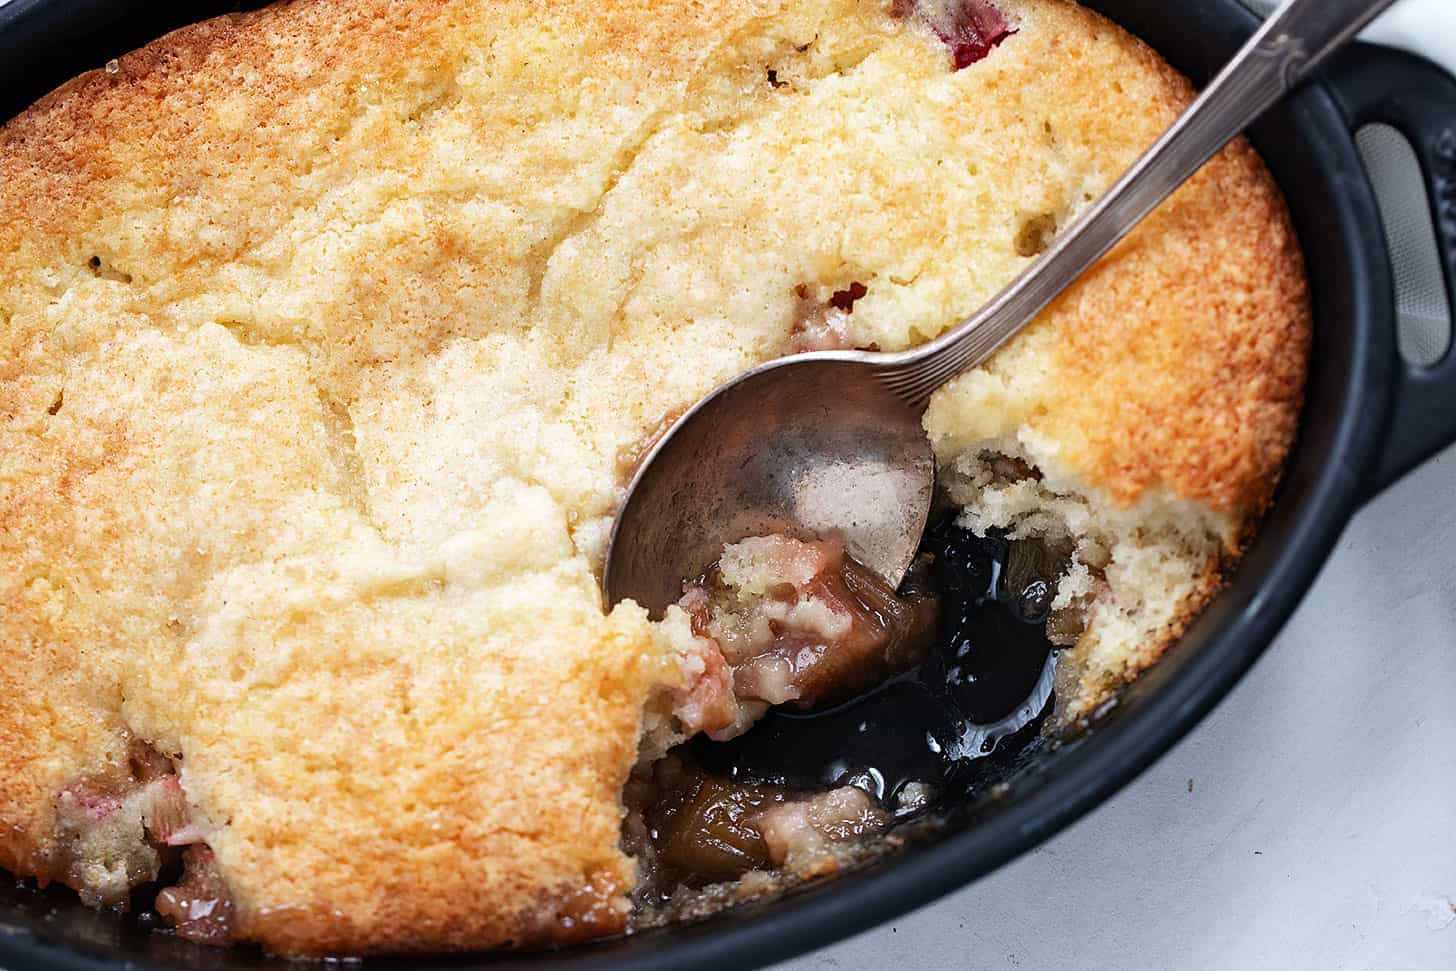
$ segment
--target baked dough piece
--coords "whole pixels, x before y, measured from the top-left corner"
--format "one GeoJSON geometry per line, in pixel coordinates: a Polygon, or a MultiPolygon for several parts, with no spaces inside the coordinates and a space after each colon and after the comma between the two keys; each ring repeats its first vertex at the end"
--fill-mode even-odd
{"type": "MultiPolygon", "coordinates": [[[[645,434],[724,379],[789,347],[811,302],[863,287],[836,322],[848,344],[898,349],[938,334],[1009,281],[1044,235],[1105,188],[1191,97],[1188,84],[1133,38],[1062,0],[1004,0],[1014,34],[961,71],[921,11],[871,0],[614,0],[598,3],[298,1],[187,28],[63,87],[0,131],[0,865],[76,886],[95,903],[148,876],[156,813],[92,798],[130,770],[138,738],[169,758],[231,900],[233,935],[288,954],[459,949],[565,940],[620,927],[633,866],[618,848],[621,786],[636,756],[644,704],[677,676],[669,642],[630,604],[604,615],[594,575],[629,453],[645,434]]],[[[1076,547],[1060,605],[1086,616],[1069,714],[1150,663],[1204,601],[1267,502],[1296,423],[1309,335],[1300,258],[1277,189],[1242,142],[1227,150],[994,361],[939,393],[926,418],[950,494],[971,525],[1063,537],[1076,547]]]]}

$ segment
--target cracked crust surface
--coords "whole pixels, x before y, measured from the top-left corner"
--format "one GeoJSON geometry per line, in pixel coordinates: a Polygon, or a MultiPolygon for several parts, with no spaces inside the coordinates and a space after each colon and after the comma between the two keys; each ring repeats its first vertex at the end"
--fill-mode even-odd
{"type": "MultiPolygon", "coordinates": [[[[551,940],[570,894],[589,882],[611,897],[633,879],[618,842],[620,788],[634,757],[644,698],[668,672],[649,623],[629,606],[603,617],[593,572],[621,484],[617,458],[658,423],[740,369],[778,353],[794,328],[798,286],[867,286],[848,323],[853,342],[899,348],[939,333],[1025,265],[1015,242],[1027,220],[1065,215],[1107,185],[1190,97],[1187,85],[1138,43],[1090,13],[1055,0],[1007,2],[1019,29],[984,61],[956,73],[933,36],[874,3],[674,0],[594,3],[299,1],[185,29],[65,86],[0,131],[0,645],[0,864],[21,874],[54,872],[54,793],[114,755],[129,731],[182,755],[182,781],[236,900],[240,935],[285,953],[461,949],[551,940]]],[[[1122,508],[1164,493],[1202,509],[1232,536],[1266,501],[1296,419],[1309,328],[1298,255],[1277,192],[1248,147],[1230,148],[991,365],[940,394],[926,419],[944,464],[980,443],[1021,435],[1047,463],[1122,508]]]]}

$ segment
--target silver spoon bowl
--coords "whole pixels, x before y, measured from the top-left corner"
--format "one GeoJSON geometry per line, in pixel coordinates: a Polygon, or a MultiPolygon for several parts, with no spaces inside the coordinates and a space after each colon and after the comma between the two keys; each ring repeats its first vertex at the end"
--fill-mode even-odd
{"type": "Polygon", "coordinates": [[[875,378],[877,353],[822,352],[759,366],[725,385],[684,415],[645,459],[615,523],[605,581],[611,601],[631,597],[655,615],[682,596],[682,581],[699,575],[720,556],[725,545],[749,536],[781,534],[807,539],[840,534],[855,557],[883,577],[904,575],[929,515],[935,463],[918,411],[875,378]]]}
{"type": "Polygon", "coordinates": [[[854,557],[896,587],[913,560],[930,512],[935,473],[934,459],[920,419],[932,393],[951,378],[981,363],[1032,320],[1199,168],[1395,0],[1288,0],[1166,132],[1106,194],[1070,224],[1032,264],[975,316],[923,346],[896,353],[841,351],[797,355],[764,364],[721,386],[682,416],[641,462],[614,523],[602,578],[608,604],[632,598],[657,617],[681,595],[683,581],[700,575],[719,558],[725,545],[753,535],[783,534],[807,539],[839,536],[854,557]]]}

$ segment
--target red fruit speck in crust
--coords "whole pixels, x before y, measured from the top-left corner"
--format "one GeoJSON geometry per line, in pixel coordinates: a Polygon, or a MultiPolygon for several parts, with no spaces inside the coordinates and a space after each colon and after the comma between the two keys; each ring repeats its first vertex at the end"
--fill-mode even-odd
{"type": "Polygon", "coordinates": [[[986,57],[992,49],[1015,31],[1002,11],[987,0],[892,0],[892,14],[901,17],[914,15],[923,21],[951,51],[955,69],[960,70],[986,57]]]}
{"type": "Polygon", "coordinates": [[[854,304],[868,293],[867,286],[857,281],[850,284],[847,289],[836,291],[830,296],[829,305],[848,314],[853,311],[854,304]]]}

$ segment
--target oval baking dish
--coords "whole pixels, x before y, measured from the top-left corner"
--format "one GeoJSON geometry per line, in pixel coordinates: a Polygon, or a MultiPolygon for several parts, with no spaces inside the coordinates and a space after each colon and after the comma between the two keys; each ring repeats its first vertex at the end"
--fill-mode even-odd
{"type": "MultiPolygon", "coordinates": [[[[1392,274],[1373,193],[1356,151],[1353,132],[1366,123],[1387,122],[1406,134],[1422,160],[1450,294],[1456,281],[1456,80],[1417,58],[1359,45],[1251,130],[1250,137],[1286,196],[1305,257],[1314,310],[1314,344],[1302,423],[1279,490],[1257,537],[1223,589],[1177,644],[1084,733],[1065,744],[1037,748],[1000,766],[1002,785],[978,789],[985,794],[949,809],[934,830],[872,864],[767,903],[744,905],[696,924],[672,926],[562,952],[441,958],[438,968],[671,968],[706,962],[754,967],[865,929],[973,880],[1050,836],[1114,792],[1178,740],[1225,694],[1276,635],[1312,582],[1346,522],[1365,500],[1456,437],[1456,355],[1425,368],[1408,365],[1397,354],[1392,274]]],[[[7,883],[0,893],[0,966],[12,971],[46,968],[253,968],[289,966],[252,950],[214,951],[143,931],[115,915],[90,911],[64,892],[37,893],[7,883]]],[[[0,8],[1,117],[8,117],[51,87],[180,25],[171,7],[126,0],[13,0],[0,8]]],[[[1256,20],[1234,0],[1191,0],[1174,8],[1133,0],[1088,0],[1087,4],[1146,41],[1197,83],[1206,82],[1253,30],[1256,20]]],[[[192,6],[190,20],[237,7],[215,3],[192,6]]],[[[405,966],[384,960],[370,966],[405,966]]]]}

